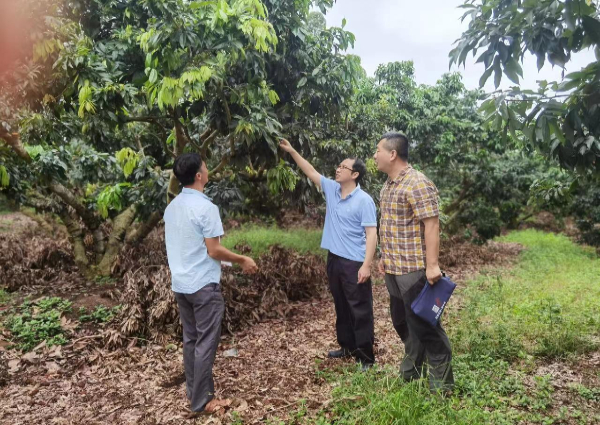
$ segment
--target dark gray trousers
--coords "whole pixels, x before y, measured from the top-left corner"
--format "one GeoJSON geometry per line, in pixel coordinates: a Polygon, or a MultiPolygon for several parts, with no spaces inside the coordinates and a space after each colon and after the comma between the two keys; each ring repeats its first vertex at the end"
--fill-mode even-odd
{"type": "Polygon", "coordinates": [[[175,298],[178,304],[183,331],[183,354],[187,396],[190,401],[192,411],[203,411],[206,405],[214,396],[214,385],[212,370],[221,332],[221,324],[224,312],[224,301],[218,284],[212,283],[192,294],[175,293],[175,298]]]}
{"type": "Polygon", "coordinates": [[[393,325],[405,346],[405,356],[401,364],[400,371],[405,380],[419,379],[428,369],[430,389],[435,390],[451,390],[454,385],[453,373],[451,363],[452,355],[450,342],[440,323],[434,327],[419,317],[412,311],[411,304],[427,283],[424,269],[403,275],[385,275],[385,280],[390,296],[390,309],[393,325]]]}

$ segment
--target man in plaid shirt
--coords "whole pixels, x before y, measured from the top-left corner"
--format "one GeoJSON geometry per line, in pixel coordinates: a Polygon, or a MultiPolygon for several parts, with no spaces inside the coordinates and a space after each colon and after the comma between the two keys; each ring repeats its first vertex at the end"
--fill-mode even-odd
{"type": "Polygon", "coordinates": [[[385,274],[385,280],[390,296],[390,307],[393,325],[405,345],[405,355],[400,368],[402,377],[408,381],[421,377],[428,370],[431,391],[450,391],[454,384],[451,362],[452,353],[449,339],[439,323],[435,328],[417,316],[411,309],[411,304],[427,283],[433,285],[442,277],[438,262],[439,246],[439,220],[438,191],[434,184],[424,175],[410,166],[408,162],[409,139],[401,133],[388,133],[382,136],[374,156],[378,169],[387,174],[388,178],[381,191],[380,198],[381,217],[379,234],[380,238],[381,259],[379,263],[379,271],[385,274]]]}

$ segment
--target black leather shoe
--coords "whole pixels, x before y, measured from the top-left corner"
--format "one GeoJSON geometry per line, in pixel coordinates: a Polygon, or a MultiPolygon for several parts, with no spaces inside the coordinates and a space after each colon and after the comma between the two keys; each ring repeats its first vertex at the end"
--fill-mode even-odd
{"type": "Polygon", "coordinates": [[[362,372],[365,372],[372,368],[374,365],[373,363],[369,363],[360,361],[358,362],[360,366],[362,372]]]}
{"type": "Polygon", "coordinates": [[[328,352],[328,357],[331,358],[344,358],[351,357],[352,355],[350,350],[343,348],[341,348],[341,349],[328,352]]]}

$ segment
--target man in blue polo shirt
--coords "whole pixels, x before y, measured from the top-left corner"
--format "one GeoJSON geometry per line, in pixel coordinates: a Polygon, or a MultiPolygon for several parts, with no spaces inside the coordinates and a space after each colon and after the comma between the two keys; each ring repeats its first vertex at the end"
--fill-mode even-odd
{"type": "Polygon", "coordinates": [[[224,233],[218,209],[203,192],[205,186],[208,181],[208,169],[198,153],[188,153],[180,156],[174,161],[173,172],[183,187],[182,191],[167,207],[164,214],[167,256],[172,279],[172,286],[178,306],[183,330],[183,357],[186,380],[186,392],[191,405],[190,418],[202,413],[211,413],[231,401],[215,399],[212,369],[220,337],[221,323],[224,312],[224,300],[220,289],[221,261],[235,262],[241,266],[244,273],[254,273],[257,269],[255,262],[249,257],[238,255],[228,250],[220,244],[220,238],[224,233]]]}
{"type": "Polygon", "coordinates": [[[314,184],[321,188],[325,196],[327,209],[321,247],[328,250],[327,271],[330,289],[334,300],[336,315],[336,332],[340,349],[327,353],[330,358],[338,358],[354,356],[365,370],[375,362],[373,351],[374,329],[372,286],[370,278],[370,270],[377,243],[377,228],[376,207],[371,197],[360,188],[360,181],[366,173],[366,167],[363,161],[351,158],[345,159],[336,170],[335,181],[323,176],[284,139],[280,143],[280,147],[291,155],[300,168],[314,184]]]}

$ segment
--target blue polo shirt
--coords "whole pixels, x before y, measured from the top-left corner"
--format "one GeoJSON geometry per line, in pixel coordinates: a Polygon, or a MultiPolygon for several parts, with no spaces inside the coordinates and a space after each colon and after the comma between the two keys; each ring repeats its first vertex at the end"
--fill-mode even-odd
{"type": "Polygon", "coordinates": [[[326,212],[325,223],[322,237],[321,248],[327,249],[334,254],[353,261],[363,262],[366,255],[366,238],[365,227],[377,227],[377,221],[375,204],[371,196],[362,190],[359,185],[343,200],[341,196],[341,185],[333,180],[321,176],[320,183],[326,202],[326,212]]]}
{"type": "Polygon", "coordinates": [[[210,283],[219,283],[221,276],[221,262],[212,258],[208,254],[205,238],[219,237],[224,234],[222,224],[217,206],[212,203],[209,197],[199,191],[184,187],[182,191],[167,207],[164,214],[166,247],[169,266],[172,274],[172,290],[179,293],[188,294],[194,293],[210,283]]]}

